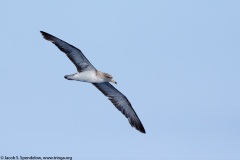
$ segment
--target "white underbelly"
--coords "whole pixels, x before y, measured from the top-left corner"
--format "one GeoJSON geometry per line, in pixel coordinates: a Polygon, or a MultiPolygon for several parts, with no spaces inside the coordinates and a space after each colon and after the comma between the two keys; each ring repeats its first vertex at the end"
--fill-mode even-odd
{"type": "Polygon", "coordinates": [[[96,76],[96,72],[94,71],[83,71],[85,72],[81,72],[74,75],[74,79],[78,81],[93,83],[100,83],[104,81],[96,76]]]}

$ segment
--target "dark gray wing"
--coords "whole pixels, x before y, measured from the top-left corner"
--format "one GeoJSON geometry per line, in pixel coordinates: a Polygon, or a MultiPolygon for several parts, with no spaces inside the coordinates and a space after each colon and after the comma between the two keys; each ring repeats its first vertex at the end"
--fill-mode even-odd
{"type": "Polygon", "coordinates": [[[45,32],[41,31],[40,31],[45,39],[50,41],[56,45],[61,51],[63,51],[74,64],[77,68],[78,71],[80,72],[88,70],[96,70],[94,66],[93,66],[79,49],[69,44],[54,36],[45,32]]]}
{"type": "Polygon", "coordinates": [[[105,83],[93,83],[93,85],[101,91],[105,96],[109,97],[109,100],[115,105],[117,109],[123,113],[128,120],[132,127],[134,127],[138,130],[143,133],[146,133],[144,128],[141,122],[136,113],[132,107],[130,103],[126,97],[114,87],[109,83],[107,82],[103,82],[105,83]]]}

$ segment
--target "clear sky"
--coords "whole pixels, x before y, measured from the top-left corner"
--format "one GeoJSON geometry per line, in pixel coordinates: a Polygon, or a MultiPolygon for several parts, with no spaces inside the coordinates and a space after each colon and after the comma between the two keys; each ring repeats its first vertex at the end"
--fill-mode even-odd
{"type": "Polygon", "coordinates": [[[129,1],[125,0],[117,1],[26,1],[22,1],[0,1],[0,108],[0,156],[51,156],[72,157],[76,160],[124,160],[222,160],[240,160],[240,29],[240,0],[201,0],[129,1]],[[130,126],[126,119],[93,85],[64,79],[64,75],[77,72],[75,67],[64,54],[51,43],[41,38],[40,29],[58,37],[79,48],[97,69],[111,74],[118,83],[117,88],[127,96],[142,122],[146,130],[147,134],[142,134],[130,126]]]}

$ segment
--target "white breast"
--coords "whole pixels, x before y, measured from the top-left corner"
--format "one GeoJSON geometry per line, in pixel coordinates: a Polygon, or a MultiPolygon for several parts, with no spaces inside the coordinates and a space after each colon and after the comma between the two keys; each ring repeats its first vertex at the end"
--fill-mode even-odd
{"type": "Polygon", "coordinates": [[[85,72],[81,72],[74,75],[74,80],[85,82],[94,83],[100,83],[104,82],[104,80],[96,76],[96,72],[94,71],[83,71],[85,72]]]}

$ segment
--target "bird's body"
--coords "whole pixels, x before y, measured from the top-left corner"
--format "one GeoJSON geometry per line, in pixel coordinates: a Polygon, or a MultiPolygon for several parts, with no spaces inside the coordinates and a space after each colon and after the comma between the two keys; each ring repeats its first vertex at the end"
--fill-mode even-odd
{"type": "Polygon", "coordinates": [[[146,133],[144,128],[141,122],[136,113],[132,107],[131,104],[125,96],[109,83],[110,82],[117,83],[113,79],[111,75],[97,70],[89,61],[79,49],[63,41],[62,40],[47,33],[42,31],[40,31],[45,39],[50,41],[55,44],[58,48],[66,54],[69,59],[73,62],[76,67],[78,71],[77,73],[69,75],[63,77],[69,80],[73,80],[91,83],[97,88],[106,96],[107,96],[117,109],[123,113],[128,120],[132,127],[134,127],[138,130],[143,133],[146,133]]]}
{"type": "Polygon", "coordinates": [[[97,72],[103,73],[102,72],[95,70],[90,70],[88,71],[78,72],[74,74],[68,75],[65,76],[66,79],[70,80],[74,80],[83,82],[94,83],[101,83],[106,82],[105,79],[98,76],[96,75],[100,73],[97,72]]]}

